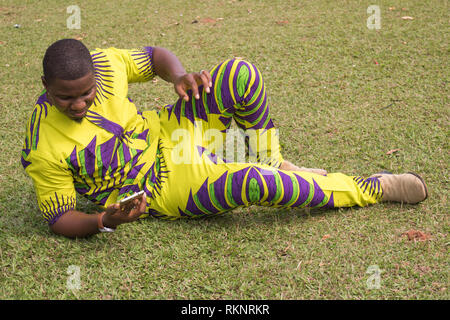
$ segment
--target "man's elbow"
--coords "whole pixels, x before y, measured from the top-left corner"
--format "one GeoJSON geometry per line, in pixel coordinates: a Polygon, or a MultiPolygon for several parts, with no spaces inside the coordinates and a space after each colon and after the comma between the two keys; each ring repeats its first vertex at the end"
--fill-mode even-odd
{"type": "Polygon", "coordinates": [[[58,218],[53,224],[49,225],[50,229],[54,234],[62,236],[73,239],[76,238],[82,238],[87,237],[93,234],[93,232],[89,230],[85,230],[87,226],[83,222],[83,217],[80,217],[78,213],[73,211],[68,211],[58,218]]]}
{"type": "Polygon", "coordinates": [[[62,236],[73,239],[77,237],[72,234],[67,232],[68,231],[63,229],[59,227],[58,226],[56,222],[50,225],[49,224],[49,229],[55,234],[59,236],[62,236]]]}

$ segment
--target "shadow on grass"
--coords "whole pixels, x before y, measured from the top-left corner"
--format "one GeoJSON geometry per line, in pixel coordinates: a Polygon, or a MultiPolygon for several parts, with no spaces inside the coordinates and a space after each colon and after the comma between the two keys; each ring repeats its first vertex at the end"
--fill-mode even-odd
{"type": "MultiPolygon", "coordinates": [[[[353,212],[368,209],[360,207],[341,208],[329,209],[317,208],[313,209],[307,208],[279,208],[255,206],[237,208],[233,210],[220,214],[204,216],[196,218],[184,218],[173,220],[160,219],[151,217],[144,218],[132,223],[132,229],[137,230],[142,227],[145,229],[152,229],[157,228],[161,223],[164,228],[174,227],[174,232],[178,232],[180,228],[192,231],[199,231],[211,233],[225,229],[236,230],[238,229],[243,231],[253,229],[256,227],[267,228],[278,227],[282,225],[292,226],[294,224],[303,224],[307,222],[311,219],[323,217],[346,216],[349,212],[353,212]]],[[[22,222],[28,224],[26,230],[27,236],[32,235],[40,237],[49,237],[57,239],[67,239],[52,233],[49,229],[47,224],[43,222],[38,211],[35,215],[29,216],[22,222]]],[[[81,211],[93,213],[102,211],[102,209],[94,204],[85,199],[81,199],[77,205],[77,209],[81,211]]],[[[109,241],[107,237],[94,236],[76,239],[79,241],[96,243],[105,241],[109,241]]],[[[395,204],[389,204],[385,203],[376,205],[381,209],[387,206],[398,206],[395,204]]]]}
{"type": "Polygon", "coordinates": [[[218,228],[230,228],[234,229],[239,228],[241,229],[252,228],[256,226],[269,227],[283,224],[302,223],[313,217],[341,215],[345,212],[351,210],[358,210],[363,208],[309,209],[310,208],[276,208],[253,206],[248,207],[238,208],[224,213],[194,218],[183,218],[175,220],[167,220],[154,218],[150,217],[140,220],[140,223],[148,223],[146,224],[157,223],[172,224],[190,229],[203,228],[205,224],[209,226],[212,231],[218,228]]]}

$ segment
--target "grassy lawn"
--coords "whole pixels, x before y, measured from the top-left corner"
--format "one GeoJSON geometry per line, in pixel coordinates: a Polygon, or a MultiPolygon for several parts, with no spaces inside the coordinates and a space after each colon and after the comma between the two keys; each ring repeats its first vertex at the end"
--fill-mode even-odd
{"type": "MultiPolygon", "coordinates": [[[[107,6],[100,1],[42,1],[2,0],[0,10],[0,151],[0,299],[448,299],[449,276],[448,171],[449,158],[448,23],[448,2],[439,0],[302,1],[286,0],[109,1],[107,6]],[[265,77],[273,118],[280,131],[285,158],[301,166],[322,168],[347,174],[368,175],[385,169],[397,173],[412,171],[422,174],[428,184],[431,197],[420,205],[381,204],[370,207],[324,211],[284,210],[257,207],[243,208],[219,217],[198,220],[167,222],[151,219],[123,225],[113,234],[100,234],[87,239],[70,240],[52,234],[39,213],[32,184],[19,162],[25,123],[41,90],[42,57],[47,47],[56,40],[67,37],[80,38],[90,48],[103,47],[136,48],[146,45],[165,46],[178,56],[188,71],[207,69],[229,57],[243,57],[259,67],[265,77]],[[67,29],[67,6],[74,4],[81,8],[81,29],[67,29]],[[381,29],[369,29],[367,7],[378,4],[381,16],[381,29]],[[79,290],[67,287],[69,265],[78,267],[81,284],[79,290]],[[368,287],[374,275],[367,272],[372,265],[379,269],[379,287],[368,287]],[[424,239],[409,240],[405,232],[416,229],[427,235],[424,239]]],[[[130,95],[140,110],[151,109],[177,100],[172,86],[160,80],[148,83],[132,85],[130,95]]],[[[80,199],[78,208],[91,212],[97,208],[80,199]]]]}

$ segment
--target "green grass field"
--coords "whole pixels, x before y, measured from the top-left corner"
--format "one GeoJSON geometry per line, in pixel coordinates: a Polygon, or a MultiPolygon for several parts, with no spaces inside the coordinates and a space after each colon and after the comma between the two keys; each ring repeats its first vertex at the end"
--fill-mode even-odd
{"type": "MultiPolygon", "coordinates": [[[[0,109],[0,299],[448,299],[449,275],[448,173],[449,155],[448,26],[449,10],[447,1],[392,0],[348,1],[241,0],[215,1],[109,1],[107,6],[100,1],[42,1],[2,0],[0,10],[0,109]],[[42,57],[47,47],[56,40],[69,37],[81,39],[90,48],[103,47],[136,48],[146,45],[165,46],[178,56],[188,71],[207,69],[227,58],[242,57],[259,66],[265,78],[273,118],[280,131],[285,158],[301,166],[322,168],[347,174],[368,175],[381,170],[418,172],[427,180],[430,198],[416,206],[384,203],[365,208],[326,211],[282,210],[257,207],[243,208],[219,217],[198,220],[167,222],[150,219],[120,226],[115,234],[100,234],[87,239],[71,240],[52,234],[38,211],[32,183],[21,166],[20,159],[25,123],[41,90],[42,57]],[[81,29],[67,29],[68,5],[78,5],[81,10],[81,29]],[[380,7],[381,29],[369,29],[367,9],[372,4],[380,7]],[[68,271],[71,265],[79,268],[80,288],[67,286],[73,277],[68,271]],[[378,288],[370,288],[374,275],[369,272],[371,265],[381,269],[378,288]],[[409,230],[419,230],[428,236],[423,239],[409,240],[406,234],[409,230]]],[[[172,86],[160,79],[156,82],[132,85],[130,95],[141,110],[154,108],[177,100],[172,86]]],[[[80,199],[79,208],[91,212],[97,208],[80,199]]]]}

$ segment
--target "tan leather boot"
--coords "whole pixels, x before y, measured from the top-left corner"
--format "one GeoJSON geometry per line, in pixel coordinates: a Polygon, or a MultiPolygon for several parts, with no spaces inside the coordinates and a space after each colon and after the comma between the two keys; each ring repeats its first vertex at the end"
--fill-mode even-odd
{"type": "Polygon", "coordinates": [[[379,178],[383,192],[382,201],[389,201],[402,202],[412,204],[416,204],[425,200],[428,196],[428,192],[427,187],[423,179],[415,173],[410,172],[403,174],[380,173],[370,176],[379,178]]]}
{"type": "Polygon", "coordinates": [[[322,175],[326,175],[327,173],[327,171],[322,169],[310,168],[299,167],[286,160],[285,159],[281,165],[280,165],[279,169],[289,171],[295,171],[310,172],[322,175]]]}

